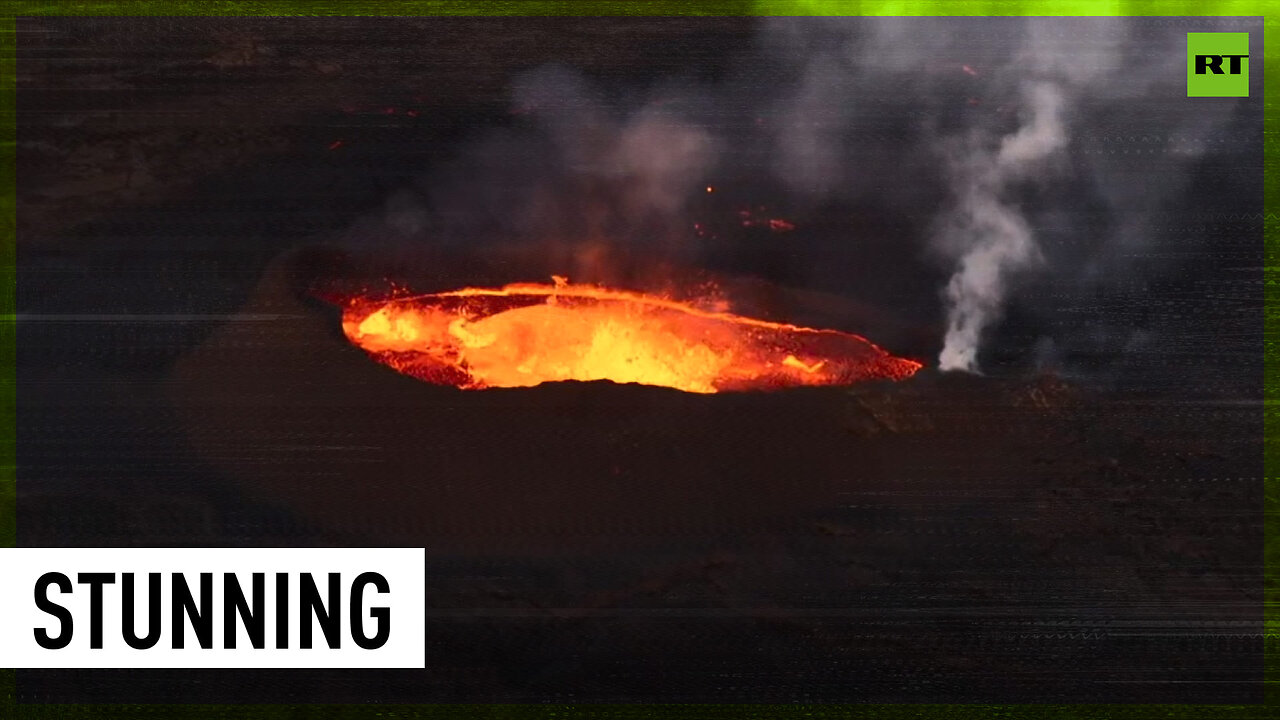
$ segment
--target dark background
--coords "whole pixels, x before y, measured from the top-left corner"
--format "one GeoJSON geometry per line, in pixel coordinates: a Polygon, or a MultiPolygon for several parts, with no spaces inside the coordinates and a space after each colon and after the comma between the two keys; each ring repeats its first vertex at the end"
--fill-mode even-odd
{"type": "MultiPolygon", "coordinates": [[[[18,73],[19,543],[31,546],[426,545],[429,549],[429,669],[424,672],[21,671],[18,689],[22,702],[191,701],[1049,701],[1242,702],[1261,697],[1261,62],[1252,67],[1253,97],[1199,138],[1212,149],[1187,168],[1188,183],[1151,221],[1151,243],[1122,253],[1109,283],[1075,284],[1066,265],[1029,276],[982,356],[986,378],[926,372],[904,385],[716,398],[595,384],[474,395],[429,388],[368,363],[339,338],[335,314],[306,291],[330,279],[404,275],[429,283],[542,279],[544,268],[518,251],[526,240],[464,218],[434,243],[387,233],[388,199],[469,154],[471,138],[515,126],[507,88],[518,73],[555,61],[608,88],[640,87],[676,75],[713,88],[739,84],[761,29],[753,18],[657,19],[240,20],[138,18],[20,20],[18,73]],[[403,469],[444,465],[459,473],[511,475],[441,503],[436,532],[411,522],[433,496],[403,469]],[[277,489],[294,476],[320,484],[332,477],[370,487],[307,510],[277,489]],[[531,520],[527,544],[497,509],[534,487],[570,498],[531,520]],[[593,495],[601,479],[614,476],[629,495],[593,495]],[[370,447],[371,428],[395,430],[371,452],[323,448],[370,447]],[[377,504],[404,495],[407,511],[377,504]]],[[[910,202],[843,196],[815,204],[787,192],[743,162],[718,169],[719,194],[694,199],[687,212],[723,227],[723,237],[671,260],[742,281],[762,313],[845,328],[932,365],[945,323],[938,291],[949,273],[920,250],[946,188],[922,174],[910,202]],[[761,202],[798,223],[785,245],[767,231],[732,227],[738,204],[761,202]]],[[[1070,147],[1074,159],[1141,146],[1141,122],[1121,115],[1085,129],[1070,147]]],[[[1063,202],[1072,225],[1104,235],[1124,217],[1092,187],[1063,202]]],[[[865,135],[883,148],[912,143],[899,99],[885,97],[865,135]]],[[[934,96],[939,107],[975,91],[960,74],[934,96]]],[[[1147,98],[1152,113],[1177,117],[1187,97],[1147,98]]],[[[891,186],[916,169],[873,165],[891,186]]],[[[645,246],[625,245],[618,254],[646,258],[645,246]]]]}

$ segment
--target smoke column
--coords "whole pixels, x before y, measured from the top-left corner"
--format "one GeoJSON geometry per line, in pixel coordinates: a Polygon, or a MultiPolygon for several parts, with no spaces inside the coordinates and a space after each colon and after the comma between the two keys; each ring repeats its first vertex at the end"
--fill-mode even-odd
{"type": "Polygon", "coordinates": [[[1185,96],[1185,32],[1258,30],[1256,18],[789,18],[761,19],[754,38],[734,47],[718,76],[670,75],[625,83],[596,79],[571,66],[552,64],[515,73],[510,82],[511,120],[460,143],[456,156],[392,199],[383,215],[352,229],[351,242],[458,247],[505,245],[528,247],[568,276],[610,283],[618,257],[665,261],[732,273],[766,274],[889,309],[914,327],[941,325],[934,342],[914,352],[936,355],[940,369],[978,372],[982,362],[1007,368],[1035,355],[1042,366],[1101,377],[1181,327],[1153,327],[1149,283],[1205,273],[1204,257],[1218,257],[1211,232],[1184,233],[1225,202],[1249,205],[1252,176],[1221,170],[1242,165],[1261,138],[1257,98],[1190,103],[1185,96]],[[748,205],[777,207],[797,229],[776,238],[737,232],[733,214],[748,205]],[[709,221],[729,228],[721,234],[694,232],[709,221]],[[737,191],[738,208],[713,205],[737,191]]]}
{"type": "Polygon", "coordinates": [[[1000,316],[1005,296],[1006,275],[1042,260],[1030,227],[1020,213],[1003,198],[1009,183],[1023,179],[1066,145],[1066,133],[1062,119],[1063,98],[1060,90],[1049,82],[1030,84],[1025,90],[1028,120],[1013,134],[1005,136],[994,153],[979,148],[963,158],[955,170],[960,197],[954,210],[946,218],[939,242],[958,257],[957,269],[946,287],[948,325],[939,361],[939,369],[977,372],[977,354],[982,332],[1000,316]]]}

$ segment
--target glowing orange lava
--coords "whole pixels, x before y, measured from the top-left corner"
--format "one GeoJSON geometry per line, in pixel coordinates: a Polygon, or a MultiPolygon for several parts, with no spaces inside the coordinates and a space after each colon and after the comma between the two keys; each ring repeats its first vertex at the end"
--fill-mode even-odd
{"type": "Polygon", "coordinates": [[[534,386],[546,382],[603,380],[661,386],[697,393],[775,389],[805,385],[842,385],[875,378],[898,380],[912,376],[922,365],[889,354],[857,335],[776,323],[700,308],[693,304],[645,294],[569,283],[558,276],[554,285],[514,284],[495,289],[467,288],[455,291],[378,301],[358,299],[347,304],[342,324],[347,337],[377,360],[417,379],[469,389],[534,386]]]}

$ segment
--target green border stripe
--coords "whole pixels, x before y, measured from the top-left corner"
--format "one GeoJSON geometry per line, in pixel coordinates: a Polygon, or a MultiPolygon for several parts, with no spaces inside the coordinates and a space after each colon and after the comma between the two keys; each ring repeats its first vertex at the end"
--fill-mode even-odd
{"type": "MultiPolygon", "coordinates": [[[[11,0],[0,24],[0,199],[0,214],[8,241],[0,252],[0,317],[0,364],[4,373],[0,392],[0,547],[16,545],[15,264],[15,98],[16,16],[537,16],[766,16],[770,15],[909,16],[1264,16],[1264,262],[1264,648],[1266,705],[1280,704],[1280,587],[1275,570],[1280,564],[1280,351],[1280,154],[1280,126],[1277,121],[1280,75],[1274,43],[1278,21],[1267,0],[1066,0],[1057,3],[1026,0],[965,0],[909,2],[902,0],[699,0],[503,0],[450,2],[439,0],[327,0],[232,1],[142,0],[107,2],[38,2],[11,0]]],[[[178,716],[227,720],[233,718],[365,717],[572,718],[663,716],[671,717],[824,718],[856,716],[876,718],[1172,718],[1256,718],[1268,716],[1265,707],[1213,705],[426,705],[172,705],[16,704],[13,670],[0,670],[0,718],[154,718],[178,716]]]]}
{"type": "Polygon", "coordinates": [[[950,16],[954,15],[1003,16],[1263,16],[1267,0],[1064,0],[1060,2],[1028,0],[698,0],[420,0],[278,0],[274,1],[128,0],[85,2],[34,2],[30,0],[12,0],[7,4],[14,16],[503,16],[553,15],[558,16],[771,16],[794,15],[817,16],[950,16]]]}
{"type": "Polygon", "coordinates": [[[1263,390],[1264,434],[1263,440],[1264,548],[1263,562],[1264,663],[1265,702],[1269,705],[1280,704],[1280,587],[1277,572],[1280,567],[1280,482],[1280,418],[1277,414],[1280,405],[1280,354],[1276,345],[1280,337],[1280,220],[1276,217],[1280,211],[1280,114],[1280,66],[1277,44],[1280,40],[1280,15],[1272,14],[1264,17],[1264,97],[1263,182],[1264,303],[1263,320],[1264,364],[1263,390]]]}

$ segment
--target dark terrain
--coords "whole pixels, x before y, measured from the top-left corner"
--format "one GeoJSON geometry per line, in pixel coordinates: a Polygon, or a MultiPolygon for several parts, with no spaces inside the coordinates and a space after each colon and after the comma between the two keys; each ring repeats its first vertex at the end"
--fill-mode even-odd
{"type": "MultiPolygon", "coordinates": [[[[990,353],[988,377],[924,371],[906,383],[703,396],[650,387],[571,383],[474,393],[423,384],[374,363],[342,338],[336,310],[315,297],[335,277],[383,276],[331,247],[344,230],[480,129],[507,123],[506,87],[513,72],[556,60],[608,82],[639,83],[690,70],[709,78],[752,38],[750,18],[671,20],[398,20],[356,29],[355,21],[63,20],[19,22],[19,543],[36,546],[424,546],[428,548],[428,670],[372,672],[21,671],[17,691],[22,702],[600,701],[1251,702],[1261,698],[1262,458],[1260,282],[1261,242],[1249,202],[1204,214],[1187,230],[1223,238],[1212,256],[1189,258],[1197,274],[1169,277],[1111,297],[1070,301],[1140,318],[1161,342],[1118,360],[1080,357],[1070,371],[1034,367],[1025,340],[1036,319],[1011,314],[990,353]]],[[[891,264],[885,292],[871,299],[808,286],[769,250],[711,262],[762,315],[859,331],[892,351],[932,362],[940,335],[937,269],[891,264]]],[[[425,284],[545,279],[542,265],[498,262],[483,247],[405,260],[425,284]]]]}

